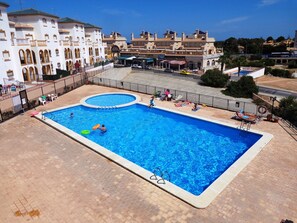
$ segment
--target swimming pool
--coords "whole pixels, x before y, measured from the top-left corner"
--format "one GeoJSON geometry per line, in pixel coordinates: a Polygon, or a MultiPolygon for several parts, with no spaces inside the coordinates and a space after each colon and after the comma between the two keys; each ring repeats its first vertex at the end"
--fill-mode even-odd
{"type": "Polygon", "coordinates": [[[53,111],[45,114],[46,122],[50,124],[116,162],[187,202],[197,207],[206,207],[214,198],[236,175],[245,165],[247,161],[252,159],[255,155],[251,154],[251,150],[259,151],[271,138],[269,135],[255,132],[247,132],[224,125],[170,111],[163,109],[150,109],[145,105],[138,103],[128,107],[106,110],[90,108],[79,105],[53,111]],[[108,131],[102,135],[99,130],[92,131],[92,127],[98,123],[107,125],[108,131]],[[81,130],[90,130],[90,135],[80,136],[81,130]],[[161,184],[160,178],[162,174],[167,184],[161,184]],[[152,178],[154,172],[159,176],[157,181],[152,178]],[[239,158],[244,160],[243,164],[238,163],[239,158]],[[74,113],[74,117],[70,118],[69,113],[74,113]]]}
{"type": "MultiPolygon", "coordinates": [[[[240,70],[239,74],[241,75],[239,76],[244,76],[250,73],[251,73],[251,71],[245,70],[240,70]]],[[[238,71],[236,72],[235,72],[232,74],[238,75],[238,71]]]]}
{"type": "Polygon", "coordinates": [[[106,93],[94,95],[83,98],[80,102],[83,105],[87,107],[96,108],[105,108],[118,107],[116,108],[122,107],[129,106],[136,103],[140,100],[139,96],[129,93],[109,92],[110,93],[106,93]]]}

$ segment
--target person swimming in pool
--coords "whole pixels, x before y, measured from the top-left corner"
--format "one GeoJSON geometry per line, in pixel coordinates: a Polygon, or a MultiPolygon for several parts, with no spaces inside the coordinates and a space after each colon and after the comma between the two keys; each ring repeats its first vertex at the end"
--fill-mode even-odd
{"type": "Polygon", "coordinates": [[[74,117],[74,113],[72,111],[70,114],[70,118],[73,118],[74,117]]]}
{"type": "Polygon", "coordinates": [[[101,130],[101,133],[105,133],[107,130],[107,129],[103,123],[99,129],[101,130]]]}

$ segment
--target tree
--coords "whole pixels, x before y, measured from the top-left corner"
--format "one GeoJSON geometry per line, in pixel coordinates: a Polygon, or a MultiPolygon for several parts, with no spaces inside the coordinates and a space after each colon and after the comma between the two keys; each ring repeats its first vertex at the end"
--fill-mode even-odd
{"type": "Polygon", "coordinates": [[[226,90],[222,91],[224,94],[239,98],[251,98],[253,97],[253,93],[257,94],[259,90],[255,83],[253,79],[253,77],[247,76],[242,76],[239,81],[235,82],[236,81],[233,81],[228,85],[226,90]]]}
{"type": "Polygon", "coordinates": [[[281,42],[285,40],[285,37],[283,36],[279,36],[276,40],[276,42],[281,42]]]}
{"type": "Polygon", "coordinates": [[[230,55],[227,53],[223,54],[225,55],[220,56],[219,60],[218,61],[220,64],[221,62],[221,73],[223,73],[223,71],[225,64],[229,62],[230,60],[230,55]]]}
{"type": "Polygon", "coordinates": [[[238,67],[238,76],[240,76],[241,67],[246,61],[246,57],[242,56],[238,57],[235,59],[236,66],[238,67]]]}
{"type": "Polygon", "coordinates": [[[280,101],[279,106],[276,110],[275,108],[275,114],[290,122],[296,127],[297,127],[297,99],[292,96],[287,97],[289,98],[284,98],[280,101]]]}
{"type": "Polygon", "coordinates": [[[205,85],[213,87],[225,87],[229,78],[229,76],[225,74],[222,74],[220,70],[216,69],[212,69],[214,70],[207,70],[201,77],[201,79],[205,85]]]}
{"type": "Polygon", "coordinates": [[[232,54],[237,54],[239,52],[238,49],[238,43],[236,38],[232,37],[228,38],[228,39],[224,41],[223,47],[225,52],[232,54]]]}
{"type": "Polygon", "coordinates": [[[267,37],[266,42],[273,41],[274,40],[272,36],[268,36],[270,37],[267,37]]]}

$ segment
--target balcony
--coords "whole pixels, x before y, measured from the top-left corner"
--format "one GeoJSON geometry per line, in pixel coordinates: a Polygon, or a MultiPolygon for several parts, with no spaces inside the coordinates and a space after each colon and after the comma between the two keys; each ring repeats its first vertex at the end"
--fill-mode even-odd
{"type": "Polygon", "coordinates": [[[30,43],[31,47],[37,47],[35,46],[42,47],[46,47],[47,45],[47,41],[45,40],[31,40],[30,43]]]}
{"type": "Polygon", "coordinates": [[[71,46],[79,46],[79,41],[72,41],[71,44],[71,46]]]}
{"type": "Polygon", "coordinates": [[[15,42],[17,46],[30,46],[30,40],[28,39],[15,39],[16,41],[15,42]]]}
{"type": "Polygon", "coordinates": [[[68,40],[61,40],[60,42],[60,46],[70,46],[70,41],[68,40]]]}

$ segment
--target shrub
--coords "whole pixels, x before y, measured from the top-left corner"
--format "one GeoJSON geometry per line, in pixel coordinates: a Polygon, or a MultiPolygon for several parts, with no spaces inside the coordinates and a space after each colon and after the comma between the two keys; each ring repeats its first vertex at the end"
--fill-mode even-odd
{"type": "Polygon", "coordinates": [[[293,77],[292,76],[292,75],[288,70],[278,69],[273,69],[270,73],[274,76],[289,78],[293,77]]]}
{"type": "Polygon", "coordinates": [[[288,65],[289,70],[291,68],[297,68],[297,62],[295,61],[290,61],[288,65]]]}
{"type": "Polygon", "coordinates": [[[205,85],[213,87],[225,87],[229,78],[229,76],[225,74],[222,74],[220,70],[216,69],[212,69],[214,70],[209,70],[205,72],[205,74],[201,76],[201,79],[205,85]]]}
{"type": "Polygon", "coordinates": [[[257,94],[259,90],[254,81],[252,77],[248,76],[242,76],[239,81],[235,82],[233,81],[228,85],[226,90],[222,91],[224,94],[239,98],[239,97],[246,98],[251,98],[253,97],[253,93],[257,94]]]}
{"type": "Polygon", "coordinates": [[[279,107],[275,109],[275,114],[290,122],[296,127],[297,127],[297,99],[292,96],[287,97],[289,98],[285,98],[281,99],[280,104],[279,102],[279,107]]]}

